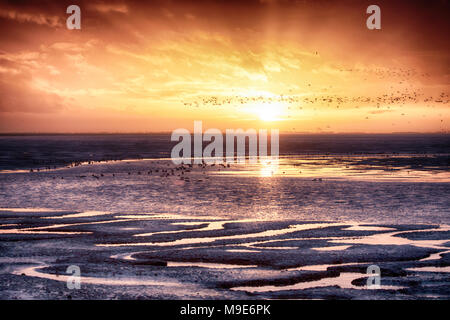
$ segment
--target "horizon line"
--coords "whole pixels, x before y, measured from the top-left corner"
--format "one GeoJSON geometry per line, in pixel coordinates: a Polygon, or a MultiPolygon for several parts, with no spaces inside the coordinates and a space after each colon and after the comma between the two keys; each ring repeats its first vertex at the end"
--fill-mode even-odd
{"type": "MultiPolygon", "coordinates": [[[[167,131],[143,132],[110,132],[106,131],[104,132],[0,132],[0,136],[27,135],[139,135],[162,134],[170,134],[173,132],[167,131]]],[[[412,131],[398,132],[290,132],[287,131],[278,133],[281,135],[353,135],[357,134],[364,135],[397,135],[401,134],[408,135],[414,135],[421,134],[425,135],[434,134],[444,134],[442,135],[450,134],[450,132],[437,131],[433,132],[416,132],[412,131]]]]}

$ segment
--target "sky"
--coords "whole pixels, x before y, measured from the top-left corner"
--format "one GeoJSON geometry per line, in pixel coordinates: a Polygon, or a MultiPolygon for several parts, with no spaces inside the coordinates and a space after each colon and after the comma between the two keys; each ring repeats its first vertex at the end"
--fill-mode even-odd
{"type": "Polygon", "coordinates": [[[193,121],[203,120],[203,128],[234,129],[279,129],[281,133],[332,133],[449,132],[450,108],[449,1],[286,1],[264,0],[242,1],[95,1],[0,1],[0,133],[90,133],[105,132],[116,133],[171,132],[179,127],[193,131],[193,121]],[[375,3],[381,8],[381,30],[369,30],[366,26],[366,7],[375,3]],[[66,26],[66,7],[76,3],[81,9],[81,30],[69,30],[66,26]]]}

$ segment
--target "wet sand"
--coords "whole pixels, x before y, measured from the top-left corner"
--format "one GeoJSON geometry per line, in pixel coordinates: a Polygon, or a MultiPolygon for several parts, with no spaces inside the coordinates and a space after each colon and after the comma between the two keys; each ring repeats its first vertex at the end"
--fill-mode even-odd
{"type": "Polygon", "coordinates": [[[373,224],[338,221],[320,221],[245,219],[226,219],[222,217],[200,217],[155,213],[141,213],[75,212],[51,210],[9,210],[4,208],[0,210],[0,298],[9,299],[281,299],[450,299],[449,267],[450,263],[450,229],[448,225],[416,224],[373,224]],[[68,289],[66,283],[70,275],[65,272],[70,265],[78,265],[81,271],[81,289],[68,289]],[[367,268],[371,264],[381,268],[381,282],[377,290],[367,287],[367,268]]]}
{"type": "Polygon", "coordinates": [[[175,167],[169,160],[104,161],[80,164],[61,168],[29,172],[0,172],[0,299],[449,299],[450,234],[448,214],[450,174],[445,166],[424,169],[411,167],[416,157],[402,158],[394,168],[391,162],[386,168],[385,156],[370,156],[337,159],[331,156],[282,158],[277,166],[267,162],[251,165],[175,167]],[[81,270],[81,289],[68,289],[67,284],[70,275],[65,271],[74,264],[81,270]],[[376,264],[381,270],[380,287],[367,287],[367,268],[376,264]]]}

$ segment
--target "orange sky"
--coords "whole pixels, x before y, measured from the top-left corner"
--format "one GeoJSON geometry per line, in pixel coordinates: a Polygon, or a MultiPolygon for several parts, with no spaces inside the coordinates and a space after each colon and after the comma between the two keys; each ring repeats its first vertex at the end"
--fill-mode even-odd
{"type": "Polygon", "coordinates": [[[381,11],[382,29],[370,31],[365,26],[367,1],[165,1],[142,3],[138,1],[33,1],[16,4],[0,0],[0,22],[2,31],[0,53],[0,132],[153,132],[170,131],[181,127],[192,129],[194,120],[203,120],[203,128],[277,128],[284,132],[449,132],[449,82],[448,1],[378,1],[381,11]],[[66,7],[71,4],[78,4],[82,10],[81,30],[66,30],[66,7]]]}

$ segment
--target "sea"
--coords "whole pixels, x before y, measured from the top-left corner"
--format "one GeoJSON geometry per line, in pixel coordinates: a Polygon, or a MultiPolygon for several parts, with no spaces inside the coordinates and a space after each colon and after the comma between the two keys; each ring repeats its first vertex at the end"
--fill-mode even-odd
{"type": "Polygon", "coordinates": [[[279,140],[279,162],[275,164],[262,160],[256,164],[232,164],[228,166],[194,166],[181,169],[170,160],[171,149],[176,142],[170,141],[170,134],[57,134],[53,135],[0,135],[0,208],[47,208],[57,210],[166,213],[237,218],[325,220],[388,223],[429,223],[450,224],[450,134],[281,134],[279,140]]]}

